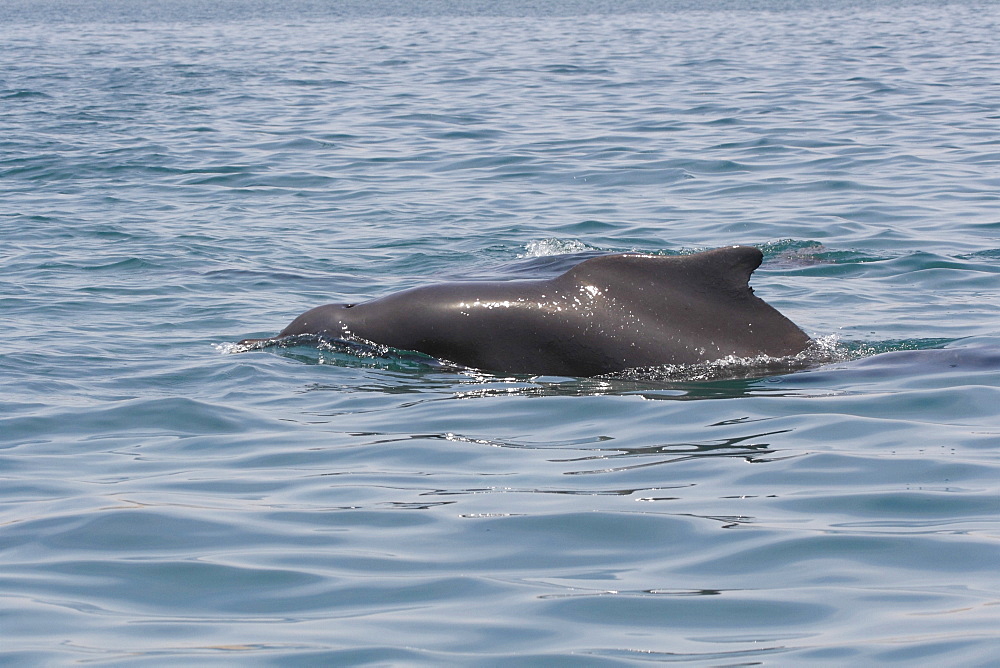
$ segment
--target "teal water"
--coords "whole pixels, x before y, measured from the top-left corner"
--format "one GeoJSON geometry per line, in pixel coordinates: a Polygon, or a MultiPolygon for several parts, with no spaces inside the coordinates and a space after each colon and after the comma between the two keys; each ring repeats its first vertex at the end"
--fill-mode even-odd
{"type": "Polygon", "coordinates": [[[0,301],[7,329],[0,352],[0,665],[625,665],[657,662],[702,665],[992,665],[1000,653],[1000,544],[1000,46],[996,3],[724,3],[707,12],[691,3],[322,3],[4,2],[0,10],[0,301]],[[663,373],[610,378],[506,377],[440,367],[403,355],[359,355],[329,347],[301,346],[232,354],[234,341],[275,333],[306,308],[333,301],[356,301],[436,280],[540,276],[560,263],[547,257],[591,251],[685,252],[737,243],[761,246],[766,261],[751,281],[757,293],[826,345],[834,361],[797,370],[722,377],[663,373]]]}

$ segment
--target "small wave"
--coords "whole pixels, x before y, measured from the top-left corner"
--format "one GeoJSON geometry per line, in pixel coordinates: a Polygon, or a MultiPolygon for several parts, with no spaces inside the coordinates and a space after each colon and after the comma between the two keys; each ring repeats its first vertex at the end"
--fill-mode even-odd
{"type": "Polygon", "coordinates": [[[28,90],[6,90],[4,91],[0,91],[0,99],[8,100],[31,99],[51,99],[50,95],[40,91],[28,90]]]}

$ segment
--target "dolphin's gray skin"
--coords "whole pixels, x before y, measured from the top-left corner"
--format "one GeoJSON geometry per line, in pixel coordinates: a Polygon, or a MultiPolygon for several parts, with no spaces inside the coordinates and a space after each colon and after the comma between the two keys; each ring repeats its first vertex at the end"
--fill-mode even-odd
{"type": "Polygon", "coordinates": [[[795,355],[809,345],[810,338],[792,322],[754,294],[747,281],[762,261],[762,252],[752,247],[732,246],[686,256],[615,254],[588,259],[554,279],[447,283],[411,289],[359,304],[330,304],[311,309],[294,320],[277,337],[240,342],[275,341],[292,335],[309,334],[345,339],[361,339],[399,349],[417,351],[467,366],[495,372],[540,375],[591,376],[641,367],[714,361],[730,355],[739,357],[795,355]]]}

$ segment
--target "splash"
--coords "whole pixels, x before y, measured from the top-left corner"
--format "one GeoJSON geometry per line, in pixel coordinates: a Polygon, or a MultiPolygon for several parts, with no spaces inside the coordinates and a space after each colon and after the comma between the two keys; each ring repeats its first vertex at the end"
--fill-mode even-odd
{"type": "Polygon", "coordinates": [[[638,381],[705,381],[743,379],[783,374],[856,358],[862,356],[840,343],[836,334],[814,339],[806,349],[795,355],[782,357],[773,357],[765,355],[742,357],[731,355],[715,360],[690,364],[669,364],[650,367],[640,367],[601,376],[608,379],[638,381]]]}
{"type": "Polygon", "coordinates": [[[520,258],[543,257],[603,250],[597,247],[592,246],[578,240],[564,240],[556,238],[532,241],[526,244],[524,253],[518,255],[520,258]]]}
{"type": "Polygon", "coordinates": [[[852,361],[888,352],[941,348],[952,339],[920,339],[877,341],[843,341],[838,334],[815,337],[806,349],[795,355],[777,358],[764,355],[749,357],[728,356],[717,360],[693,364],[679,365],[669,365],[635,368],[598,377],[616,380],[668,382],[692,382],[747,379],[778,375],[817,368],[825,365],[852,361]]]}

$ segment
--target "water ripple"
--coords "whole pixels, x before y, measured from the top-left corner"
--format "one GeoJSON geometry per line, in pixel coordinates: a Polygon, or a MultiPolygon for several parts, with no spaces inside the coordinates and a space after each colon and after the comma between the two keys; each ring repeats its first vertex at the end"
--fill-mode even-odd
{"type": "Polygon", "coordinates": [[[0,606],[4,635],[0,663],[274,664],[628,664],[644,662],[986,665],[996,657],[999,373],[997,50],[995,14],[989,2],[722,2],[708,10],[693,1],[559,2],[306,2],[66,2],[1,2],[0,303],[8,317],[0,364],[0,606]],[[735,243],[758,244],[766,254],[753,288],[825,345],[822,355],[779,368],[759,361],[609,379],[492,376],[385,349],[321,343],[247,351],[229,342],[276,332],[305,308],[449,280],[550,277],[600,252],[686,253],[735,243]]]}

